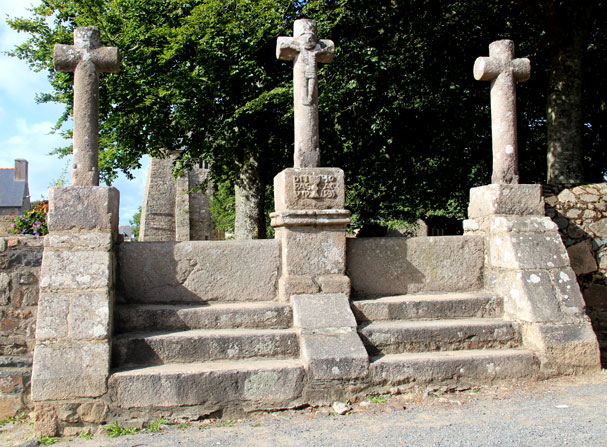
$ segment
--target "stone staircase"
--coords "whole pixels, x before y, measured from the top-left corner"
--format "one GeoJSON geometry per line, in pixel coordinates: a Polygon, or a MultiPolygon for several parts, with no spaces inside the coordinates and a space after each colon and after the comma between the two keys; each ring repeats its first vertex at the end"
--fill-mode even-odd
{"type": "Polygon", "coordinates": [[[370,356],[370,374],[372,383],[376,385],[420,384],[449,382],[478,384],[498,380],[536,377],[539,370],[539,362],[533,353],[521,348],[521,336],[518,324],[502,319],[502,298],[486,292],[473,291],[467,292],[432,294],[422,293],[354,300],[351,304],[359,325],[358,331],[370,356]]]}
{"type": "MultiPolygon", "coordinates": [[[[123,244],[119,254],[119,296],[115,307],[112,355],[112,373],[108,383],[113,408],[131,412],[180,416],[214,414],[232,414],[246,411],[292,407],[307,403],[315,386],[300,350],[301,336],[294,324],[292,304],[269,299],[276,296],[274,276],[279,269],[277,241],[258,241],[244,246],[228,243],[188,242],[123,244]],[[243,250],[253,264],[248,270],[238,269],[239,280],[229,282],[228,260],[242,267],[243,250]],[[215,280],[222,284],[220,288],[210,287],[215,280]],[[147,281],[141,281],[141,272],[146,272],[147,281]],[[261,272],[253,263],[264,264],[261,272]]],[[[518,324],[503,319],[503,300],[496,295],[478,290],[480,268],[468,274],[470,289],[456,292],[431,292],[439,280],[429,281],[411,293],[356,298],[350,303],[358,324],[358,333],[366,348],[370,359],[369,375],[355,381],[359,390],[385,389],[389,386],[467,383],[474,385],[500,380],[530,379],[537,376],[540,362],[532,352],[521,348],[521,336],[518,324]]],[[[412,244],[462,244],[462,239],[426,239],[412,244]]],[[[452,259],[467,248],[459,246],[447,256],[452,259]]],[[[431,278],[419,265],[417,277],[431,278]]],[[[356,285],[364,284],[354,276],[356,285]]]]}
{"type": "MultiPolygon", "coordinates": [[[[253,302],[236,293],[225,300],[218,296],[208,297],[201,293],[198,302],[194,302],[194,293],[188,295],[188,302],[177,301],[174,296],[124,290],[115,309],[115,335],[113,340],[112,361],[114,369],[109,381],[111,398],[117,406],[123,408],[156,408],[173,409],[175,415],[190,411],[196,415],[261,408],[279,408],[291,404],[301,395],[304,379],[304,369],[299,357],[299,339],[293,327],[292,307],[287,303],[260,300],[255,296],[253,302]]],[[[188,246],[196,248],[196,243],[174,243],[182,248],[188,246]]],[[[209,253],[202,252],[197,255],[208,260],[209,253]]],[[[122,274],[128,277],[129,271],[121,266],[122,274]]],[[[220,257],[226,253],[219,250],[213,255],[220,257]]],[[[150,262],[143,259],[136,262],[143,264],[150,262]]]]}

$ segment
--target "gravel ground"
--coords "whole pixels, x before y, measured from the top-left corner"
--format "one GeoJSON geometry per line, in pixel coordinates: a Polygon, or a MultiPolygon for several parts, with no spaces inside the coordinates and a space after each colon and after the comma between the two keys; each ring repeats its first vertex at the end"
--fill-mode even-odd
{"type": "MultiPolygon", "coordinates": [[[[607,370],[594,375],[554,380],[539,383],[469,389],[440,389],[420,395],[401,395],[385,396],[385,402],[356,402],[349,413],[339,416],[326,407],[264,414],[251,419],[234,421],[210,420],[191,422],[189,426],[166,425],[157,433],[142,433],[110,439],[101,432],[89,440],[64,438],[54,446],[113,447],[290,446],[314,447],[319,446],[434,446],[439,447],[474,446],[607,446],[607,370]]],[[[13,446],[21,445],[32,432],[27,423],[5,425],[0,436],[0,445],[13,446]]],[[[38,445],[35,440],[30,439],[29,445],[38,445]]]]}

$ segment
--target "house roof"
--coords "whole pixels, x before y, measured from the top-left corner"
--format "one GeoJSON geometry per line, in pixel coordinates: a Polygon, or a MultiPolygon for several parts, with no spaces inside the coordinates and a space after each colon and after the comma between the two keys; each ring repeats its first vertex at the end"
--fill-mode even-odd
{"type": "Polygon", "coordinates": [[[26,181],[14,181],[14,169],[0,169],[0,207],[21,207],[23,204],[23,200],[25,195],[26,181]]]}

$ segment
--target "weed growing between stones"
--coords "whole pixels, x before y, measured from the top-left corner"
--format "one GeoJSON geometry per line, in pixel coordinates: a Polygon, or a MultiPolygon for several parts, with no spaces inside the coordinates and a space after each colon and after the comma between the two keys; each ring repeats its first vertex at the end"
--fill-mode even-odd
{"type": "Polygon", "coordinates": [[[126,435],[139,433],[140,429],[134,427],[131,428],[122,427],[115,421],[103,427],[107,430],[106,437],[114,438],[126,435]]]}
{"type": "Polygon", "coordinates": [[[160,417],[151,422],[147,428],[147,431],[150,432],[154,433],[159,432],[162,430],[162,426],[168,424],[168,420],[164,417],[160,417]]]}

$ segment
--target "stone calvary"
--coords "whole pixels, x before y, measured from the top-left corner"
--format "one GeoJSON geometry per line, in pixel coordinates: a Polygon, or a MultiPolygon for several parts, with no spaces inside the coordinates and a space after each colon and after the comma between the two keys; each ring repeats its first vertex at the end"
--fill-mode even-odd
{"type": "MultiPolygon", "coordinates": [[[[473,70],[477,79],[492,80],[491,94],[494,153],[493,184],[471,189],[469,215],[463,236],[396,238],[345,238],[351,214],[345,208],[345,181],[342,169],[320,166],[317,63],[333,60],[334,43],[317,38],[315,21],[296,20],[293,37],[278,37],[277,58],[294,61],[295,163],[274,178],[275,209],[270,218],[276,234],[275,240],[237,241],[180,241],[120,243],[117,237],[119,191],[95,185],[96,144],[81,146],[74,140],[74,150],[87,153],[86,161],[74,156],[74,186],[50,188],[49,234],[44,243],[31,391],[36,413],[36,429],[40,435],[73,434],[105,421],[148,421],[158,417],[193,418],[321,404],[394,387],[413,388],[436,384],[472,384],[530,380],[599,369],[599,351],[566,250],[551,219],[545,217],[541,186],[518,184],[514,82],[529,78],[529,61],[514,58],[512,41],[492,43],[489,58],[481,58],[473,70]],[[81,168],[87,180],[78,180],[81,168]]],[[[87,79],[95,79],[99,70],[117,70],[114,51],[101,54],[95,28],[76,29],[74,49],[56,48],[57,63],[78,70],[84,60],[87,79]],[[84,36],[93,36],[92,43],[79,45],[84,36]]],[[[82,101],[97,101],[94,80],[84,88],[76,84],[75,95],[86,95],[82,101]]],[[[96,142],[96,125],[86,125],[78,138],[96,142]]]]}

